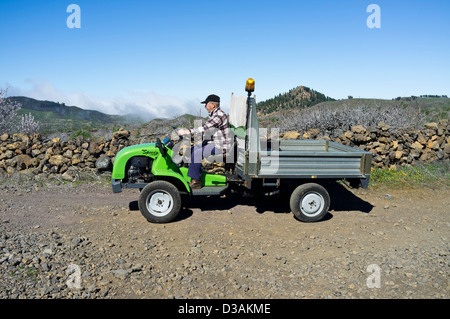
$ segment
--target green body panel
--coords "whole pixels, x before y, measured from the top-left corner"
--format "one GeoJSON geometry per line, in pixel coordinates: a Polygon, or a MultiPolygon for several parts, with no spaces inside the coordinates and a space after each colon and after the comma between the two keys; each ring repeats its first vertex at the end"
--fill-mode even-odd
{"type": "Polygon", "coordinates": [[[227,181],[226,176],[222,175],[214,174],[207,174],[204,172],[202,172],[201,177],[201,182],[203,186],[223,186],[227,184],[227,181]]]}
{"type": "MultiPolygon", "coordinates": [[[[152,158],[153,162],[151,170],[151,173],[156,176],[163,176],[175,178],[181,181],[188,192],[190,192],[190,188],[188,184],[191,179],[187,175],[188,168],[184,167],[180,167],[172,161],[172,150],[167,148],[166,156],[161,156],[161,154],[155,143],[149,143],[145,144],[142,144],[130,146],[123,149],[116,155],[113,168],[112,179],[120,180],[125,178],[125,171],[127,162],[133,157],[138,156],[146,156],[152,158]]],[[[201,181],[203,186],[222,186],[226,185],[226,176],[223,175],[209,174],[202,172],[201,181]]]]}
{"type": "Polygon", "coordinates": [[[121,179],[125,178],[125,168],[128,161],[131,157],[138,156],[148,156],[152,158],[156,158],[160,154],[159,149],[155,147],[156,143],[150,143],[146,144],[142,144],[130,146],[123,149],[117,153],[116,158],[115,156],[112,174],[112,179],[121,179]]]}
{"type": "MultiPolygon", "coordinates": [[[[201,177],[201,182],[203,186],[224,186],[227,184],[227,180],[225,175],[212,174],[208,174],[203,171],[202,170],[201,177]]],[[[191,181],[191,178],[187,176],[188,168],[184,167],[180,167],[179,169],[185,180],[189,182],[191,181]]]]}
{"type": "Polygon", "coordinates": [[[168,149],[167,148],[167,152],[164,157],[159,155],[153,162],[151,171],[153,175],[158,176],[163,176],[176,178],[182,182],[186,189],[186,191],[190,192],[190,188],[187,181],[181,173],[179,168],[172,160],[172,150],[168,149]]]}

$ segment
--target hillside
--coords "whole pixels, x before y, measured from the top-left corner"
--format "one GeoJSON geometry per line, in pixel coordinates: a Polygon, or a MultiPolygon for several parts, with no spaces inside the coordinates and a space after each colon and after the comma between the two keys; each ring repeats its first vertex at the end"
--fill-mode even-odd
{"type": "Polygon", "coordinates": [[[127,116],[111,115],[93,110],[87,110],[74,106],[67,106],[63,103],[59,103],[50,101],[44,101],[22,96],[14,96],[7,99],[21,104],[21,109],[17,112],[20,114],[26,114],[31,113],[37,121],[41,122],[41,130],[45,132],[64,131],[71,131],[79,129],[85,129],[95,127],[117,125],[129,122],[127,116]]]}
{"type": "Polygon", "coordinates": [[[330,101],[316,104],[315,108],[320,109],[333,109],[335,110],[342,109],[346,107],[353,108],[357,108],[361,106],[365,106],[369,109],[381,110],[385,109],[389,109],[393,110],[397,108],[406,109],[412,109],[420,112],[424,118],[420,119],[424,122],[437,122],[441,119],[450,118],[450,98],[444,97],[399,97],[391,100],[384,99],[362,98],[354,98],[330,101]]]}
{"type": "Polygon", "coordinates": [[[133,137],[138,138],[141,143],[148,142],[152,142],[156,136],[170,136],[176,129],[183,128],[193,128],[196,120],[205,120],[201,117],[189,114],[185,114],[170,119],[162,118],[154,119],[148,122],[142,124],[128,125],[127,127],[130,131],[133,137]]]}
{"type": "Polygon", "coordinates": [[[296,130],[302,131],[313,128],[326,130],[341,129],[345,129],[344,126],[355,125],[371,125],[383,121],[394,127],[419,127],[428,122],[438,122],[442,119],[450,119],[450,99],[445,97],[435,98],[417,98],[405,97],[388,100],[384,99],[374,99],[354,98],[322,102],[308,108],[284,109],[268,114],[259,114],[259,123],[260,127],[272,128],[277,126],[281,131],[296,130]]]}
{"type": "Polygon", "coordinates": [[[280,94],[273,98],[257,103],[258,114],[268,114],[285,110],[294,109],[303,109],[317,104],[323,102],[330,101],[334,101],[334,99],[330,97],[326,96],[322,93],[316,91],[304,86],[299,86],[292,89],[288,92],[283,94],[280,94]]]}

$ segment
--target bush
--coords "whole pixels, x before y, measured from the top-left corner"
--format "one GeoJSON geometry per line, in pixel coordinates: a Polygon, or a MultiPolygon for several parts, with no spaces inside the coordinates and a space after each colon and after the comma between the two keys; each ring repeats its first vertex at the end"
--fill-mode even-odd
{"type": "Polygon", "coordinates": [[[415,108],[401,104],[380,106],[368,106],[364,104],[359,104],[355,106],[350,106],[345,104],[339,107],[324,104],[302,110],[301,112],[280,114],[277,117],[276,123],[280,126],[280,131],[287,131],[291,130],[300,131],[306,131],[310,129],[318,129],[322,132],[327,132],[332,135],[336,130],[345,131],[356,125],[361,125],[365,127],[376,127],[379,122],[384,122],[396,130],[407,128],[419,128],[422,124],[423,114],[420,108],[415,108]]]}
{"type": "Polygon", "coordinates": [[[6,132],[10,132],[17,117],[17,111],[22,107],[19,103],[8,101],[6,98],[7,90],[0,89],[0,133],[6,132]]]}
{"type": "Polygon", "coordinates": [[[432,188],[442,186],[449,187],[450,185],[449,161],[440,161],[438,162],[430,163],[426,164],[422,163],[414,166],[408,165],[389,168],[386,167],[382,168],[373,167],[370,179],[371,186],[402,187],[421,187],[426,186],[432,188]]]}
{"type": "Polygon", "coordinates": [[[76,132],[72,134],[71,133],[70,139],[74,139],[79,136],[80,136],[84,139],[88,139],[92,137],[92,134],[88,132],[84,131],[80,129],[76,132]]]}
{"type": "Polygon", "coordinates": [[[7,89],[0,88],[0,133],[5,133],[16,132],[30,134],[37,133],[40,127],[40,123],[36,121],[31,113],[23,115],[19,118],[17,111],[21,108],[21,104],[7,99],[6,97],[7,93],[7,89]]]}
{"type": "Polygon", "coordinates": [[[38,131],[40,127],[40,123],[36,121],[35,122],[34,116],[30,113],[28,114],[22,115],[20,120],[18,129],[20,133],[23,133],[31,135],[37,132],[39,132],[38,131]]]}

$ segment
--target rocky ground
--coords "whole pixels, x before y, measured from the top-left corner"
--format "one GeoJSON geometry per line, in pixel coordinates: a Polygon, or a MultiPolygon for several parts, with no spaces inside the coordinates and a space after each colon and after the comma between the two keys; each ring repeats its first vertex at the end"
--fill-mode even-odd
{"type": "Polygon", "coordinates": [[[450,193],[448,188],[395,190],[389,189],[350,190],[338,183],[330,189],[332,201],[330,212],[321,223],[304,223],[297,221],[289,211],[288,201],[283,198],[243,198],[232,196],[221,198],[187,198],[177,221],[167,224],[151,224],[144,219],[137,208],[138,190],[127,190],[119,194],[113,194],[110,186],[105,184],[15,185],[5,183],[0,186],[0,299],[69,298],[214,298],[272,298],[428,298],[447,299],[449,295],[449,217],[450,193]]]}

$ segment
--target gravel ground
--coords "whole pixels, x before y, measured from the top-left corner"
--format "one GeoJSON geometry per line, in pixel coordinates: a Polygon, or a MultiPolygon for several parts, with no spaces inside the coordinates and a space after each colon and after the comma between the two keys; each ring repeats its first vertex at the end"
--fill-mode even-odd
{"type": "Polygon", "coordinates": [[[385,189],[351,190],[338,183],[329,189],[332,201],[330,212],[322,222],[304,223],[297,221],[289,211],[288,200],[284,198],[240,198],[235,196],[203,198],[187,198],[177,220],[167,224],[150,224],[143,218],[137,207],[138,190],[126,190],[119,194],[113,194],[109,185],[96,184],[26,185],[4,185],[0,186],[0,299],[7,299],[164,298],[246,299],[351,298],[422,298],[447,299],[449,295],[449,214],[450,196],[448,188],[399,190],[385,189]]]}

